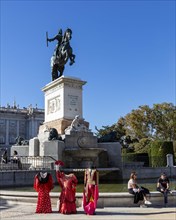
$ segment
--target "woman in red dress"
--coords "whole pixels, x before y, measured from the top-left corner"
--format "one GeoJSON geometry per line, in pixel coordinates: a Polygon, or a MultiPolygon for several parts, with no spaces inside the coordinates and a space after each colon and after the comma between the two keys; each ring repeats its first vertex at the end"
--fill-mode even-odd
{"type": "Polygon", "coordinates": [[[50,194],[49,196],[50,191],[54,188],[53,181],[51,174],[46,172],[46,173],[39,172],[39,173],[35,175],[34,182],[34,188],[38,193],[38,198],[36,210],[36,213],[50,213],[52,212],[51,203],[50,194]]]}
{"type": "Polygon", "coordinates": [[[76,206],[76,196],[75,198],[76,191],[77,179],[75,175],[71,173],[71,174],[66,175],[64,172],[60,172],[60,166],[63,166],[63,162],[61,161],[56,161],[56,176],[59,184],[61,188],[61,193],[59,198],[60,200],[59,213],[66,214],[75,214],[77,213],[76,206]]]}

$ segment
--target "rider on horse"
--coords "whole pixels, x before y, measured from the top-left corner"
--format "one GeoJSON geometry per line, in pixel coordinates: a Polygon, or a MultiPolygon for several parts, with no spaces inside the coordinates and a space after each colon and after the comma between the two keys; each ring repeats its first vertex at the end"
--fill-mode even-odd
{"type": "Polygon", "coordinates": [[[75,56],[72,52],[72,49],[69,42],[71,40],[72,30],[68,28],[65,32],[63,37],[62,34],[62,29],[60,29],[57,35],[53,38],[49,39],[47,37],[47,41],[51,42],[52,41],[57,40],[58,42],[56,46],[56,48],[53,55],[51,59],[52,75],[52,80],[54,80],[61,76],[62,76],[64,70],[64,66],[68,60],[69,59],[70,59],[70,63],[68,64],[72,65],[74,63],[75,56]],[[58,75],[58,70],[60,73],[59,77],[58,75]]]}

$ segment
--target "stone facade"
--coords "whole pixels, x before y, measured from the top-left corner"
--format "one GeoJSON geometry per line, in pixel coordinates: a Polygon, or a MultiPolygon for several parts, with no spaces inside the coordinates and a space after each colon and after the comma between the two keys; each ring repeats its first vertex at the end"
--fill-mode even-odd
{"type": "Polygon", "coordinates": [[[36,136],[37,136],[39,127],[43,122],[44,120],[44,111],[43,109],[33,108],[31,106],[27,108],[20,109],[20,108],[14,105],[13,107],[9,106],[5,107],[0,107],[0,148],[8,147],[12,146],[16,141],[15,140],[17,136],[20,136],[26,140],[28,140],[36,136]]]}

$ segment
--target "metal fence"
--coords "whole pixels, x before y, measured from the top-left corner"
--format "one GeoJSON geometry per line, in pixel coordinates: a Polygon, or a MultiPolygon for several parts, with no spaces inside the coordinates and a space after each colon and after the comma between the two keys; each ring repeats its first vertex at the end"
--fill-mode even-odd
{"type": "Polygon", "coordinates": [[[52,169],[50,170],[54,169],[54,164],[55,160],[53,157],[49,156],[40,156],[36,157],[28,156],[22,156],[17,159],[14,159],[14,157],[8,157],[8,159],[7,161],[3,161],[1,158],[0,169],[1,170],[35,170],[52,169]]]}
{"type": "MultiPolygon", "coordinates": [[[[3,158],[1,158],[0,166],[0,170],[41,170],[46,169],[53,170],[54,168],[55,159],[53,157],[49,156],[39,156],[35,157],[29,156],[22,156],[17,159],[19,160],[14,159],[14,157],[8,157],[8,161],[3,161],[3,158]]],[[[168,163],[167,158],[155,157],[143,156],[128,154],[130,155],[123,155],[122,158],[122,167],[127,168],[134,169],[144,167],[169,167],[168,163]]]]}

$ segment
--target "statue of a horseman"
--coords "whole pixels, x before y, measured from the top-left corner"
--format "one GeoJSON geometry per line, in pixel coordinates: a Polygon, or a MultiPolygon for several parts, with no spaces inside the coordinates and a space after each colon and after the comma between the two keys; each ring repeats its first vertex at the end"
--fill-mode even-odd
{"type": "Polygon", "coordinates": [[[58,41],[52,57],[51,58],[52,77],[52,79],[53,81],[59,77],[60,77],[64,74],[63,73],[65,66],[66,62],[67,64],[68,59],[70,59],[70,63],[68,64],[72,65],[75,61],[75,56],[72,52],[72,48],[69,41],[71,40],[72,36],[72,30],[68,28],[67,28],[63,36],[62,31],[62,29],[60,29],[57,35],[53,38],[48,38],[48,33],[47,36],[47,47],[48,45],[48,41],[50,42],[56,40],[58,41]],[[58,76],[58,71],[61,74],[59,75],[58,76]]]}

